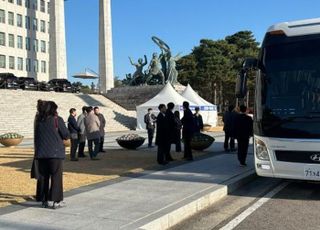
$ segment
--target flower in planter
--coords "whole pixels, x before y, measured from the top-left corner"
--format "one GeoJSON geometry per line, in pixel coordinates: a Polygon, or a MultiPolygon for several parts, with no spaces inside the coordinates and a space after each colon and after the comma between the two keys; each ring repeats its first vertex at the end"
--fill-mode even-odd
{"type": "Polygon", "coordinates": [[[23,136],[17,133],[5,133],[7,134],[0,135],[0,140],[7,139],[19,139],[23,138],[23,136]]]}
{"type": "Polygon", "coordinates": [[[140,136],[136,134],[125,134],[127,135],[123,135],[120,137],[116,139],[122,141],[127,141],[140,140],[144,140],[145,138],[140,136]]]}

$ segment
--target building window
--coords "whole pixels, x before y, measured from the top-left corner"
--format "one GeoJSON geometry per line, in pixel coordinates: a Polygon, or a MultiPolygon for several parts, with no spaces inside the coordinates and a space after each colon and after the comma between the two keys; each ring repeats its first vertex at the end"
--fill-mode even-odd
{"type": "Polygon", "coordinates": [[[34,52],[38,52],[38,41],[39,40],[35,39],[33,41],[33,50],[34,52]]]}
{"type": "Polygon", "coordinates": [[[35,18],[33,18],[33,30],[36,30],[37,32],[38,28],[38,20],[35,18]]]}
{"type": "Polygon", "coordinates": [[[13,0],[8,0],[9,3],[13,3],[13,0]]]}
{"type": "Polygon", "coordinates": [[[41,61],[41,71],[42,73],[46,73],[46,62],[45,61],[41,61]]]}
{"type": "Polygon", "coordinates": [[[40,23],[40,31],[45,33],[46,31],[46,24],[44,20],[41,20],[40,23]]]}
{"type": "Polygon", "coordinates": [[[26,50],[30,50],[30,38],[28,37],[26,37],[25,46],[26,44],[26,50]]]}
{"type": "Polygon", "coordinates": [[[47,2],[47,12],[49,15],[50,9],[50,2],[47,2]]]}
{"type": "Polygon", "coordinates": [[[20,6],[22,5],[22,0],[18,0],[16,1],[17,5],[21,5],[20,6]]]}
{"type": "Polygon", "coordinates": [[[9,34],[8,36],[8,40],[9,46],[10,47],[14,48],[14,35],[13,34],[9,34]]]}
{"type": "Polygon", "coordinates": [[[23,58],[19,57],[17,59],[17,66],[18,70],[23,70],[23,58]]]}
{"type": "Polygon", "coordinates": [[[9,56],[9,69],[15,69],[15,58],[13,56],[9,56]]]}
{"type": "Polygon", "coordinates": [[[37,72],[39,71],[38,64],[38,60],[35,59],[34,62],[34,67],[33,65],[34,69],[33,68],[34,72],[38,73],[37,72]]]}
{"type": "Polygon", "coordinates": [[[22,15],[21,14],[17,14],[17,25],[18,27],[22,27],[22,23],[23,25],[22,20],[22,15]]]}
{"type": "Polygon", "coordinates": [[[0,68],[6,68],[6,56],[4,55],[0,55],[0,68]]]}
{"type": "Polygon", "coordinates": [[[29,72],[31,71],[31,59],[30,58],[26,58],[26,71],[29,72]]]}
{"type": "Polygon", "coordinates": [[[25,6],[26,8],[30,8],[30,0],[25,0],[25,6]]]}
{"type": "Polygon", "coordinates": [[[38,10],[38,0],[33,0],[32,3],[32,7],[34,10],[38,10]]]}
{"type": "Polygon", "coordinates": [[[46,52],[46,42],[42,40],[41,41],[41,52],[44,53],[46,52]]]}
{"type": "Polygon", "coordinates": [[[0,46],[5,46],[6,44],[5,37],[5,33],[4,32],[0,32],[0,46]]]}
{"type": "Polygon", "coordinates": [[[17,36],[17,48],[22,49],[23,49],[23,40],[22,36],[17,36]]]}
{"type": "Polygon", "coordinates": [[[8,12],[8,21],[9,25],[14,25],[14,13],[12,12],[8,12]]]}
{"type": "Polygon", "coordinates": [[[0,23],[5,23],[5,11],[4,10],[0,10],[0,23]]]}
{"type": "Polygon", "coordinates": [[[45,1],[44,0],[40,0],[40,10],[41,12],[45,12],[45,1]]]}
{"type": "Polygon", "coordinates": [[[29,16],[25,16],[25,27],[26,29],[30,29],[30,17],[29,16]]]}
{"type": "Polygon", "coordinates": [[[50,25],[50,24],[48,21],[48,27],[47,25],[48,33],[50,33],[49,29],[50,25]]]}

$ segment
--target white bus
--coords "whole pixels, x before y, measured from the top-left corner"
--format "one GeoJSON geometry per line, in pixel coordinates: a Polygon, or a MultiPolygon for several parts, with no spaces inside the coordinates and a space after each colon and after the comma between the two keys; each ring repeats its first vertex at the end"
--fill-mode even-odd
{"type": "Polygon", "coordinates": [[[254,145],[255,167],[257,174],[261,176],[283,178],[307,180],[320,180],[320,18],[313,19],[280,23],[270,27],[265,36],[258,59],[250,58],[246,59],[237,80],[236,92],[237,98],[243,98],[246,94],[246,76],[249,69],[256,69],[255,107],[254,112],[254,145]]]}

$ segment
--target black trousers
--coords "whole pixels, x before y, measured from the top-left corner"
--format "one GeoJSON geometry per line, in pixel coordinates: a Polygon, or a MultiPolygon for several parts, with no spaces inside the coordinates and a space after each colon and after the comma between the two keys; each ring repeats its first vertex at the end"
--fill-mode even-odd
{"type": "Polygon", "coordinates": [[[78,157],[83,157],[84,155],[85,142],[86,144],[85,140],[84,142],[80,142],[79,145],[78,153],[78,157]]]}
{"type": "Polygon", "coordinates": [[[165,157],[166,157],[167,146],[168,145],[164,144],[160,143],[162,144],[158,144],[157,153],[157,162],[160,164],[164,164],[166,161],[165,157]]]}
{"type": "Polygon", "coordinates": [[[193,158],[191,146],[191,139],[193,138],[189,137],[185,137],[183,138],[184,140],[184,158],[188,159],[189,160],[193,160],[193,158]]]}
{"type": "Polygon", "coordinates": [[[77,158],[76,154],[78,146],[78,139],[70,139],[71,143],[70,152],[70,157],[71,159],[75,159],[77,158]]]}
{"type": "Polygon", "coordinates": [[[246,163],[246,159],[248,150],[249,142],[249,138],[237,138],[238,144],[238,159],[240,163],[240,164],[244,164],[246,163]]]}
{"type": "Polygon", "coordinates": [[[230,137],[230,135],[226,133],[225,133],[224,148],[226,150],[228,150],[229,148],[229,143],[230,145],[230,149],[236,149],[235,148],[235,141],[234,137],[230,137]]]}
{"type": "Polygon", "coordinates": [[[100,142],[99,151],[102,152],[103,150],[104,140],[104,136],[100,137],[100,142]]]}
{"type": "Polygon", "coordinates": [[[96,138],[98,139],[88,140],[88,146],[90,157],[91,158],[92,158],[96,157],[99,152],[100,144],[100,138],[96,138]],[[93,149],[93,145],[94,143],[94,147],[93,149]]]}
{"type": "Polygon", "coordinates": [[[175,147],[176,145],[176,152],[181,152],[181,140],[180,139],[176,142],[175,147]]]}
{"type": "Polygon", "coordinates": [[[152,142],[154,135],[154,131],[155,129],[154,128],[150,129],[148,127],[147,131],[148,133],[148,146],[151,147],[152,146],[152,142]]]}
{"type": "Polygon", "coordinates": [[[173,159],[170,153],[171,149],[171,142],[167,142],[166,145],[165,156],[165,160],[168,161],[172,161],[173,159]]]}
{"type": "Polygon", "coordinates": [[[63,171],[63,159],[39,159],[39,172],[42,178],[37,181],[37,200],[46,201],[50,200],[51,201],[59,202],[63,200],[63,177],[62,179],[63,171]]]}

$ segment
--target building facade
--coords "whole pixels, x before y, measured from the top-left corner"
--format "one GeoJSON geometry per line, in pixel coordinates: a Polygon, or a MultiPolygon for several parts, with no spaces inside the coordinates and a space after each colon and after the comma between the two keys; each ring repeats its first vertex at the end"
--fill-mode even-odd
{"type": "MultiPolygon", "coordinates": [[[[62,74],[57,74],[55,71],[54,75],[50,74],[49,61],[49,51],[52,52],[52,48],[50,46],[50,40],[52,31],[55,31],[54,28],[50,28],[50,11],[51,2],[48,0],[0,0],[0,73],[10,72],[19,77],[32,77],[40,81],[47,81],[51,78],[67,78],[66,70],[65,51],[65,42],[59,48],[64,49],[64,54],[65,68],[62,74]]],[[[52,3],[56,5],[55,2],[61,2],[63,5],[63,0],[52,0],[52,3]]],[[[65,39],[65,32],[63,32],[63,39],[65,39]]],[[[64,24],[64,11],[63,13],[63,23],[64,24]]]]}

